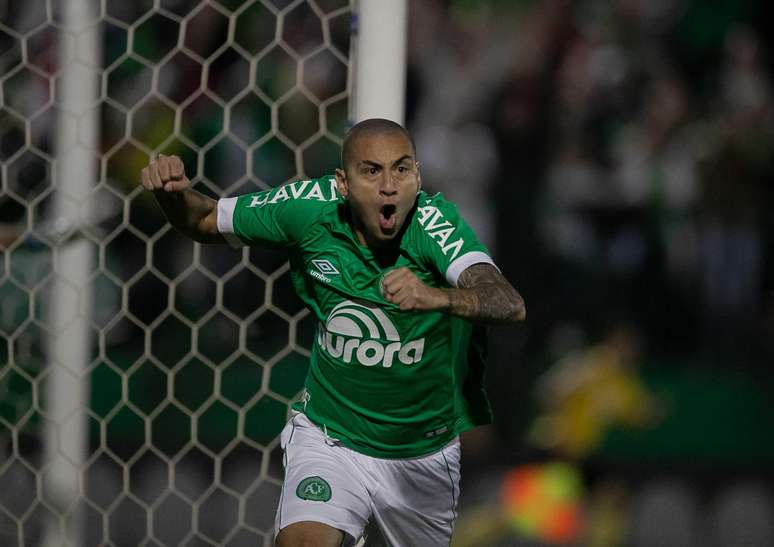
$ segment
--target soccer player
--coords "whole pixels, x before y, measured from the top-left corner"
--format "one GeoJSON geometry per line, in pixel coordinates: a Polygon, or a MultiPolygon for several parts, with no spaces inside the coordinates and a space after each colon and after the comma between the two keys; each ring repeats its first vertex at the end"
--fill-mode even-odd
{"type": "Polygon", "coordinates": [[[460,481],[460,432],[491,421],[491,411],[482,387],[487,322],[518,322],[526,317],[522,298],[497,269],[487,251],[453,206],[441,196],[423,193],[413,140],[402,126],[388,120],[370,119],[354,125],[344,137],[341,168],[332,176],[294,182],[274,189],[216,201],[190,189],[180,158],[160,156],[142,171],[143,186],[154,194],[172,225],[198,242],[277,246],[288,249],[294,287],[319,324],[303,395],[281,435],[286,473],[276,516],[277,546],[336,546],[353,544],[371,518],[391,546],[448,546],[453,531],[460,481]]]}

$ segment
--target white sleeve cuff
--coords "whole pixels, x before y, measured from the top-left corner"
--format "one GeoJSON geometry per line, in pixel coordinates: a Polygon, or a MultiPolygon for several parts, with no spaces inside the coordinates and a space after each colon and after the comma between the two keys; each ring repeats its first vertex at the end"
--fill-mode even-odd
{"type": "Polygon", "coordinates": [[[490,256],[483,252],[477,251],[473,251],[464,254],[453,261],[452,262],[447,269],[445,275],[446,279],[451,286],[456,287],[458,279],[462,272],[470,266],[480,263],[485,263],[490,264],[499,270],[490,256]]]}
{"type": "Polygon", "coordinates": [[[234,233],[233,220],[234,211],[237,203],[237,197],[232,198],[223,198],[218,200],[217,205],[217,227],[219,232],[232,247],[242,247],[246,244],[234,233]]]}

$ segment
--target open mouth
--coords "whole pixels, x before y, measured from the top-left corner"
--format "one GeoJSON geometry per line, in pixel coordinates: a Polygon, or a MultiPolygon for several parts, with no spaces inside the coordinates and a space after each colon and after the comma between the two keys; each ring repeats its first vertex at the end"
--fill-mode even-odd
{"type": "Polygon", "coordinates": [[[383,231],[392,231],[395,227],[397,219],[396,213],[397,209],[394,204],[385,204],[380,208],[379,217],[379,222],[380,226],[383,231]]]}

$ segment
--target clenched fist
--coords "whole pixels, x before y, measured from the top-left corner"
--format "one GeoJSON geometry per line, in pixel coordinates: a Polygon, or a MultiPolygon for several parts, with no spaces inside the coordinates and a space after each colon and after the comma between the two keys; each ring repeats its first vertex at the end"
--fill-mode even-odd
{"type": "Polygon", "coordinates": [[[431,287],[423,283],[415,274],[405,267],[401,267],[386,274],[382,281],[381,286],[382,293],[386,300],[399,306],[400,310],[439,310],[449,308],[449,297],[444,290],[431,287]]]}
{"type": "Polygon", "coordinates": [[[142,170],[142,184],[145,189],[152,191],[163,190],[169,192],[177,192],[185,189],[190,186],[190,182],[185,174],[183,162],[178,156],[169,156],[159,155],[155,161],[151,161],[149,165],[142,170]]]}

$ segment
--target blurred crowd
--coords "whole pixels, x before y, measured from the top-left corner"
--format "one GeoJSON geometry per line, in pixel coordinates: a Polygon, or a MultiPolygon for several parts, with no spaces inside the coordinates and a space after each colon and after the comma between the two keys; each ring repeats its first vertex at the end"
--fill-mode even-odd
{"type": "MultiPolygon", "coordinates": [[[[646,378],[661,367],[686,369],[694,385],[711,370],[748,370],[761,379],[774,359],[774,219],[774,102],[770,37],[761,26],[767,12],[762,3],[621,0],[614,2],[540,2],[485,2],[443,1],[411,3],[408,125],[415,134],[424,183],[454,199],[495,254],[498,265],[526,298],[531,314],[524,333],[495,332],[491,387],[501,441],[494,444],[481,433],[467,437],[468,512],[459,529],[457,545],[546,545],[563,530],[565,542],[587,545],[765,545],[774,539],[774,499],[763,483],[686,475],[677,469],[697,469],[680,457],[670,461],[666,444],[651,445],[659,463],[647,463],[647,441],[628,458],[615,457],[610,432],[659,430],[701,428],[706,438],[735,438],[735,434],[677,417],[691,403],[708,412],[714,402],[687,389],[654,393],[646,378]],[[572,463],[573,481],[585,483],[586,494],[574,493],[584,515],[582,530],[573,529],[572,502],[557,503],[555,481],[547,478],[543,495],[539,484],[514,484],[514,477],[550,471],[554,459],[572,463]],[[509,492],[532,492],[520,505],[509,492]],[[513,462],[537,462],[536,468],[512,466],[513,462]]],[[[773,386],[764,380],[757,396],[736,392],[730,398],[769,398],[773,386]]],[[[763,461],[771,461],[772,445],[763,444],[763,461]]],[[[699,451],[698,459],[713,459],[712,453],[699,451]]]]}
{"type": "Polygon", "coordinates": [[[701,358],[730,366],[751,360],[771,362],[772,305],[772,224],[774,119],[769,38],[755,26],[761,7],[753,3],[650,2],[642,0],[607,2],[412,2],[410,62],[411,88],[409,124],[416,136],[425,181],[459,201],[478,231],[496,251],[498,263],[530,302],[531,347],[543,346],[554,328],[571,322],[597,336],[616,323],[631,323],[641,329],[649,352],[690,355],[700,350],[701,358]]]}

